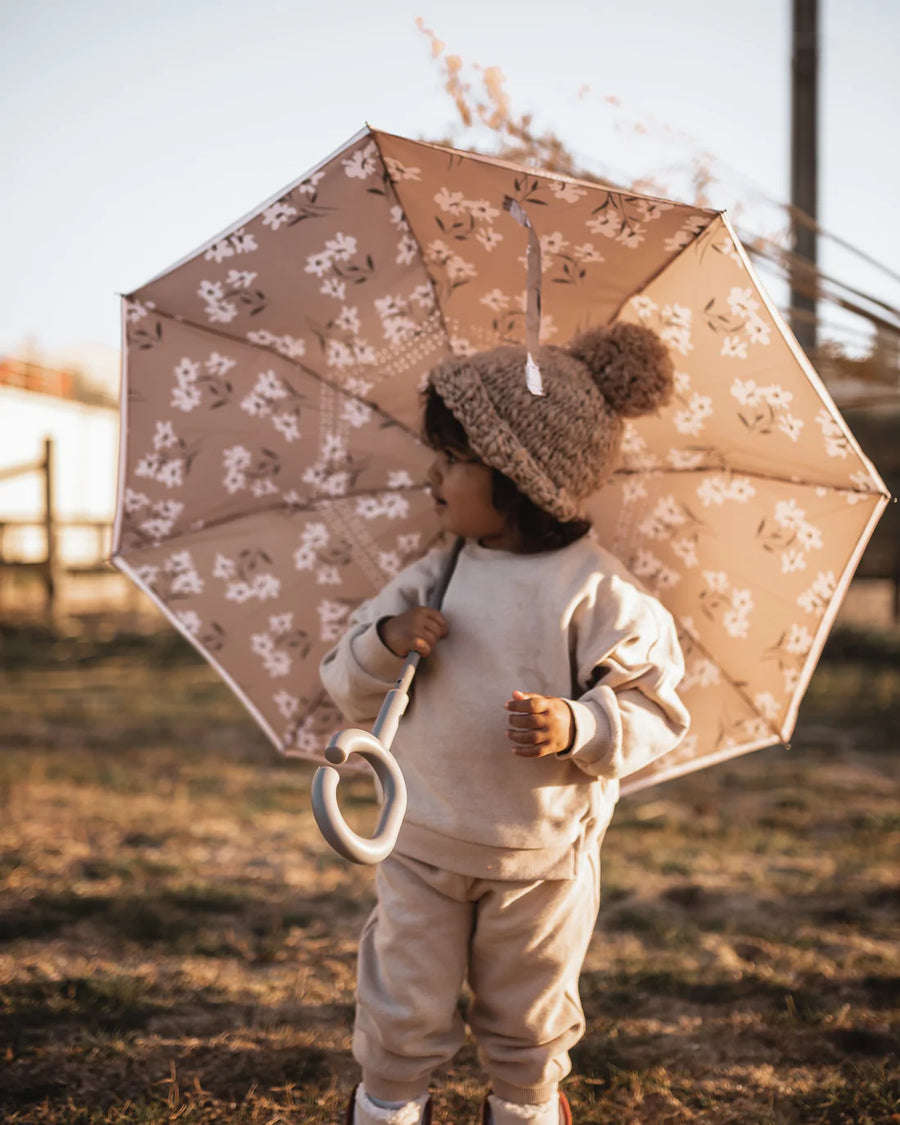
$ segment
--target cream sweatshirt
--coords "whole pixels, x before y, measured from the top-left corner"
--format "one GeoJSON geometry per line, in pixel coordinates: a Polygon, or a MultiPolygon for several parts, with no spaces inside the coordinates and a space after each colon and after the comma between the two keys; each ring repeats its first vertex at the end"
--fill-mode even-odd
{"type": "MultiPolygon", "coordinates": [[[[397,852],[465,876],[516,880],[574,877],[581,850],[598,842],[609,825],[621,779],[674,748],[688,729],[688,713],[675,691],[684,671],[672,617],[611,555],[588,536],[558,551],[517,555],[466,542],[441,607],[450,631],[417,670],[409,706],[391,746],[408,784],[408,812],[397,843],[397,852]],[[506,703],[515,689],[567,699],[575,719],[575,742],[568,753],[532,759],[516,757],[506,736],[506,703]]],[[[437,548],[409,567],[354,613],[347,632],[320,664],[323,685],[353,725],[370,726],[405,663],[383,644],[376,627],[381,619],[426,602],[448,560],[449,550],[437,548]]]]}

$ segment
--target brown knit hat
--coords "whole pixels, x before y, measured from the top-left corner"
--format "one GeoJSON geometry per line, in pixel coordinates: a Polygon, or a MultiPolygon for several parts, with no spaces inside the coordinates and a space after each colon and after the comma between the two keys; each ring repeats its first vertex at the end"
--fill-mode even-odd
{"type": "Polygon", "coordinates": [[[525,380],[526,350],[522,347],[501,347],[469,356],[451,357],[435,367],[427,379],[465,430],[471,449],[487,464],[509,477],[537,506],[564,522],[582,516],[581,501],[600,487],[610,475],[619,452],[624,418],[651,413],[670,399],[673,383],[673,363],[661,339],[650,329],[626,322],[589,330],[565,347],[541,347],[536,358],[542,375],[544,395],[531,394],[525,380]]]}

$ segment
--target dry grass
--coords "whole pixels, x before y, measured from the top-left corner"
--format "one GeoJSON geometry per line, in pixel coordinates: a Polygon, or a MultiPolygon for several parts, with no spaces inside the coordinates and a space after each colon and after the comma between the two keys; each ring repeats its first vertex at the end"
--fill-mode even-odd
{"type": "MultiPolygon", "coordinates": [[[[9,1123],[158,1125],[167,1122],[267,1125],[338,1122],[356,1070],[349,1052],[356,934],[372,902],[371,872],[338,861],[318,836],[308,808],[308,768],[279,761],[227,690],[174,636],[101,644],[16,635],[5,637],[0,700],[0,1115],[9,1123]]],[[[857,1125],[900,1121],[900,1008],[897,753],[900,727],[900,676],[895,643],[844,637],[817,674],[792,750],[774,748],[623,801],[604,849],[604,904],[582,982],[589,1023],[567,1089],[578,1122],[857,1125]]],[[[437,1121],[473,1125],[484,1089],[473,1047],[466,1047],[439,1083],[437,1121]]],[[[352,795],[362,814],[369,810],[367,793],[361,786],[352,795]]]]}

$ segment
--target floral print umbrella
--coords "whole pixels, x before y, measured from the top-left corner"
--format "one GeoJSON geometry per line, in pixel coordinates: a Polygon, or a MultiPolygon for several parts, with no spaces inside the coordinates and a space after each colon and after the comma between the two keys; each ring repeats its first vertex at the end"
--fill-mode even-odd
{"type": "Polygon", "coordinates": [[[317,759],[340,719],[318,686],[317,663],[344,630],[350,611],[434,541],[437,531],[424,481],[430,454],[419,444],[418,391],[430,367],[447,356],[525,339],[527,234],[503,208],[509,198],[521,204],[541,242],[544,343],[563,343],[589,326],[618,319],[648,324],[668,343],[677,370],[675,401],[657,417],[627,424],[621,467],[590,505],[597,535],[671,611],[678,624],[688,666],[682,693],[692,715],[692,731],[678,749],[626,782],[626,791],[788,738],[821,647],[869,536],[888,499],[887,491],[763,289],[724,215],[366,129],[318,167],[187,258],[125,298],[122,445],[113,561],[147,591],[231,685],[281,751],[317,759]]]}

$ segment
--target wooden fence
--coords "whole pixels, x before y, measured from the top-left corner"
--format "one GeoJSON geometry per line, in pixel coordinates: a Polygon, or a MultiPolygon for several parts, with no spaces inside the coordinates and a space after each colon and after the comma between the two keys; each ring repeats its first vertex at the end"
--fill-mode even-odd
{"type": "Polygon", "coordinates": [[[42,456],[32,462],[0,468],[0,482],[32,474],[41,475],[42,512],[34,517],[0,519],[0,612],[4,617],[15,616],[21,607],[9,598],[10,587],[15,592],[20,589],[19,577],[34,578],[41,592],[40,607],[48,621],[53,622],[59,617],[61,588],[64,581],[77,575],[112,575],[116,573],[106,560],[110,549],[111,525],[108,521],[88,519],[62,519],[58,517],[54,491],[54,471],[55,448],[53,439],[44,439],[42,456]],[[94,548],[88,555],[87,561],[80,563],[65,563],[60,550],[60,538],[71,529],[85,529],[94,535],[94,548]],[[17,551],[13,542],[22,532],[33,529],[42,529],[42,552],[39,558],[23,558],[21,549],[17,551]]]}

